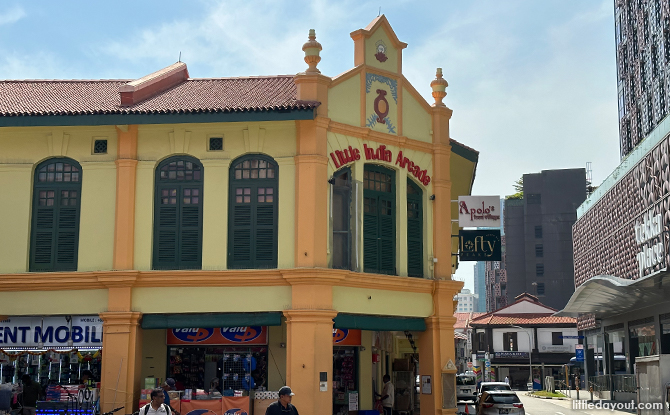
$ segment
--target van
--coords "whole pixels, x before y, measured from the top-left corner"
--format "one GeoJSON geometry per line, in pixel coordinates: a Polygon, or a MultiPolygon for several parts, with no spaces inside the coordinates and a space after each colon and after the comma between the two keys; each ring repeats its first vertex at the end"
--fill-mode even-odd
{"type": "Polygon", "coordinates": [[[476,386],[477,386],[476,376],[473,374],[458,374],[456,378],[457,400],[468,400],[475,401],[477,394],[476,386]]]}

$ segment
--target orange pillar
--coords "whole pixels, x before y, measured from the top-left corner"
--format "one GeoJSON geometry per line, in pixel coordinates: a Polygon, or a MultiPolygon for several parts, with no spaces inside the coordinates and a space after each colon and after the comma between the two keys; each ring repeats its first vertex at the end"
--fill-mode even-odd
{"type": "Polygon", "coordinates": [[[105,412],[121,406],[125,406],[124,413],[132,413],[138,406],[140,383],[139,374],[141,370],[141,329],[139,325],[141,313],[137,312],[110,312],[99,313],[103,323],[103,352],[101,382],[101,411],[105,412]]]}
{"type": "Polygon", "coordinates": [[[137,156],[137,144],[138,128],[136,124],[125,127],[116,126],[118,146],[118,157],[116,161],[117,172],[115,230],[113,268],[117,270],[129,270],[134,268],[134,233],[135,199],[137,156]]]}
{"type": "Polygon", "coordinates": [[[317,110],[317,116],[314,120],[296,121],[297,133],[297,144],[295,160],[296,168],[296,203],[295,218],[296,240],[295,267],[327,267],[328,195],[328,182],[327,131],[329,120],[325,117],[327,113],[327,95],[330,78],[317,74],[307,74],[303,73],[297,75],[294,79],[298,89],[298,100],[317,101],[321,103],[317,110]]]}
{"type": "Polygon", "coordinates": [[[433,315],[425,319],[427,330],[419,335],[420,371],[422,376],[427,375],[431,376],[432,394],[420,394],[420,400],[421,414],[426,415],[456,414],[456,404],[455,377],[456,373],[455,360],[454,327],[456,320],[453,314],[455,309],[453,297],[460,291],[465,283],[459,281],[445,280],[435,280],[434,285],[433,301],[435,310],[433,315]],[[445,398],[443,394],[443,375],[447,378],[446,382],[451,382],[453,396],[445,398]]]}
{"type": "Polygon", "coordinates": [[[287,359],[286,363],[287,385],[291,387],[295,394],[293,402],[301,414],[310,415],[330,415],[332,411],[333,339],[333,319],[337,313],[332,307],[332,286],[337,284],[340,278],[336,276],[317,275],[310,269],[292,271],[283,275],[292,287],[292,309],[284,311],[287,327],[287,359]],[[320,391],[319,382],[321,372],[326,372],[327,382],[327,391],[320,391]]]}

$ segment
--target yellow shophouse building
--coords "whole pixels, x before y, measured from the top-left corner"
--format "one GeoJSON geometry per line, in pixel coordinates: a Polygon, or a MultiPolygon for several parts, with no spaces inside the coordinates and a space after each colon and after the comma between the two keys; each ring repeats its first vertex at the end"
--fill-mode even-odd
{"type": "Polygon", "coordinates": [[[208,388],[216,378],[222,389],[276,389],[288,383],[296,394],[293,401],[303,415],[336,413],[344,392],[358,391],[360,409],[373,409],[373,389],[381,392],[382,374],[404,371],[423,376],[424,387],[418,397],[421,414],[455,413],[454,297],[463,284],[451,279],[457,265],[452,235],[459,233],[452,200],[470,193],[479,153],[449,138],[450,111],[442,101],[447,85],[439,68],[431,84],[434,102],[428,104],[402,74],[403,48],[384,15],[354,33],[354,68],[332,78],[318,71],[321,47],[312,31],[304,46],[306,71],[297,75],[235,78],[190,78],[185,64],[180,62],[137,80],[1,81],[0,86],[0,295],[0,351],[3,383],[25,372],[39,380],[76,381],[83,361],[100,357],[101,410],[119,406],[136,409],[146,377],[175,377],[187,387],[208,388]],[[56,375],[32,361],[6,358],[23,349],[45,358],[48,348],[86,350],[56,375]],[[418,361],[418,369],[397,360],[409,356],[418,361]],[[225,369],[237,362],[239,371],[225,369]]]}

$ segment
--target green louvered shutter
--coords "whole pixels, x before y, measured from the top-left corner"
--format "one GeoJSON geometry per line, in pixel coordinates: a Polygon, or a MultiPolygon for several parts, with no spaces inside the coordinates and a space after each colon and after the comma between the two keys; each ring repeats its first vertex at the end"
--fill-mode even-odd
{"type": "Polygon", "coordinates": [[[154,252],[153,269],[201,269],[202,265],[203,189],[204,169],[197,159],[186,156],[178,156],[167,159],[160,163],[156,171],[156,180],[154,222],[154,252]]]}
{"type": "Polygon", "coordinates": [[[82,174],[80,165],[72,159],[50,159],[37,166],[35,176],[31,238],[30,271],[76,271],[78,262],[78,245],[82,174]]]}
{"type": "Polygon", "coordinates": [[[364,173],[364,222],[363,226],[364,242],[364,271],[368,272],[395,275],[396,270],[395,242],[396,238],[395,173],[391,170],[378,166],[366,165],[364,173]]]}
{"type": "Polygon", "coordinates": [[[249,155],[236,160],[231,164],[230,175],[228,269],[250,269],[277,268],[278,212],[278,165],[269,157],[262,155],[249,155]]]}
{"type": "Polygon", "coordinates": [[[378,273],[380,268],[379,263],[379,219],[377,203],[377,197],[370,197],[364,196],[364,214],[363,223],[364,251],[363,260],[365,272],[378,273]]]}
{"type": "Polygon", "coordinates": [[[408,178],[407,181],[407,220],[408,274],[411,277],[423,277],[423,216],[422,201],[423,193],[420,187],[408,178]]]}

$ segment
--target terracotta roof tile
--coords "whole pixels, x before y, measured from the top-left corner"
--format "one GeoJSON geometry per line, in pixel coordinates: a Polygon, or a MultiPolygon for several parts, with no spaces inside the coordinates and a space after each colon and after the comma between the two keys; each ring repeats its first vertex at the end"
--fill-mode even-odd
{"type": "Polygon", "coordinates": [[[122,107],[120,103],[119,87],[133,80],[42,80],[0,81],[0,116],[55,115],[188,113],[311,109],[319,106],[318,102],[296,100],[297,90],[292,75],[276,76],[236,78],[215,78],[189,79],[134,105],[122,107]]]}
{"type": "Polygon", "coordinates": [[[471,320],[480,316],[484,315],[486,313],[478,312],[475,312],[471,313],[454,313],[454,317],[455,316],[457,320],[453,327],[456,329],[465,329],[467,325],[468,320],[472,321],[471,320]]]}
{"type": "Polygon", "coordinates": [[[576,319],[571,317],[556,317],[549,313],[535,314],[506,314],[502,315],[488,314],[483,315],[471,321],[472,325],[539,325],[572,324],[576,325],[576,319]]]}

